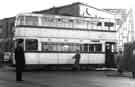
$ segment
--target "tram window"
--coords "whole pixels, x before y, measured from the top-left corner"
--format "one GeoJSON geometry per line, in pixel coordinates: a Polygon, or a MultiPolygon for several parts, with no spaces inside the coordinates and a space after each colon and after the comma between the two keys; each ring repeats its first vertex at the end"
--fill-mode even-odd
{"type": "Polygon", "coordinates": [[[42,51],[48,51],[49,49],[48,44],[44,42],[43,41],[41,47],[42,45],[42,51]]]}
{"type": "Polygon", "coordinates": [[[47,51],[45,52],[50,51],[57,51],[57,43],[52,43],[42,42],[42,51],[47,51]]]}
{"type": "Polygon", "coordinates": [[[50,17],[42,17],[42,19],[41,19],[43,24],[46,24],[46,22],[56,22],[57,20],[57,19],[50,17]]]}
{"type": "Polygon", "coordinates": [[[35,39],[27,39],[26,42],[26,51],[37,51],[38,49],[38,41],[35,39]]]}
{"type": "Polygon", "coordinates": [[[79,46],[76,44],[69,43],[71,44],[67,43],[59,43],[57,47],[57,50],[61,52],[73,52],[77,49],[79,49],[79,46]]]}
{"type": "Polygon", "coordinates": [[[100,44],[82,44],[80,47],[80,51],[83,52],[101,52],[102,50],[102,45],[100,44]]]}
{"type": "Polygon", "coordinates": [[[41,20],[43,25],[46,24],[47,17],[46,19],[46,17],[42,17],[41,20]]]}
{"type": "Polygon", "coordinates": [[[42,51],[57,52],[55,51],[62,52],[66,52],[71,51],[71,45],[70,44],[58,43],[51,43],[43,42],[42,45],[42,51]]]}
{"type": "Polygon", "coordinates": [[[69,22],[73,22],[72,18],[71,20],[70,18],[69,22]]]}
{"type": "Polygon", "coordinates": [[[82,20],[76,19],[78,20],[73,21],[78,24],[83,24],[85,22],[82,20]]]}
{"type": "Polygon", "coordinates": [[[68,45],[64,45],[64,43],[58,43],[57,46],[57,51],[62,52],[67,48],[68,48],[68,45]]]}
{"type": "Polygon", "coordinates": [[[34,16],[25,16],[25,23],[29,25],[38,25],[38,17],[34,16]]]}
{"type": "Polygon", "coordinates": [[[54,43],[42,42],[42,51],[51,52],[57,52],[55,51],[60,52],[75,52],[78,48],[80,51],[80,45],[75,43],[54,43]]]}
{"type": "Polygon", "coordinates": [[[81,44],[80,49],[81,52],[88,52],[89,50],[89,45],[87,44],[81,44]]]}
{"type": "Polygon", "coordinates": [[[19,25],[24,24],[24,16],[18,16],[17,19],[17,24],[21,24],[19,25]]]}
{"type": "Polygon", "coordinates": [[[80,50],[80,44],[74,43],[72,45],[72,52],[75,52],[77,49],[80,50]]]}
{"type": "Polygon", "coordinates": [[[84,48],[84,52],[88,52],[88,44],[84,44],[83,46],[84,48]]]}
{"type": "Polygon", "coordinates": [[[57,19],[59,23],[60,22],[63,20],[59,18],[57,19]]]}
{"type": "Polygon", "coordinates": [[[108,27],[109,31],[110,29],[110,28],[114,26],[114,23],[110,22],[106,22],[105,21],[104,26],[108,27]]]}
{"type": "Polygon", "coordinates": [[[63,44],[62,46],[63,50],[61,51],[67,52],[71,52],[72,50],[72,45],[70,44],[63,44]]]}
{"type": "Polygon", "coordinates": [[[102,44],[94,44],[95,50],[95,52],[101,52],[102,50],[102,44]]]}
{"type": "Polygon", "coordinates": [[[53,43],[52,45],[52,49],[53,51],[57,51],[57,43],[53,43]]]}
{"type": "Polygon", "coordinates": [[[94,52],[94,44],[89,44],[89,52],[94,52]]]}
{"type": "Polygon", "coordinates": [[[98,26],[102,26],[102,22],[98,22],[97,25],[98,26]]]}
{"type": "Polygon", "coordinates": [[[59,52],[63,50],[62,47],[63,44],[61,43],[57,43],[57,51],[59,51],[59,52]]]}

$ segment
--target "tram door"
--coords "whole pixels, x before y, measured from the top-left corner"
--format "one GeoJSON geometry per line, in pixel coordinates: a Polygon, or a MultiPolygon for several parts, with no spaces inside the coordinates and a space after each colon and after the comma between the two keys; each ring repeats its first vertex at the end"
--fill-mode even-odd
{"type": "Polygon", "coordinates": [[[110,68],[115,67],[115,63],[114,54],[115,51],[114,50],[116,47],[116,43],[112,42],[106,42],[105,46],[106,44],[105,49],[105,53],[106,57],[105,55],[106,59],[105,63],[106,67],[110,68]]]}

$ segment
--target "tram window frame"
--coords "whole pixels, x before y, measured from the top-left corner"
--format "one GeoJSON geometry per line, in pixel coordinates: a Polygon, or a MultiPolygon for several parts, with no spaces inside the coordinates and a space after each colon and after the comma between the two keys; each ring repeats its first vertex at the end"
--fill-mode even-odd
{"type": "Polygon", "coordinates": [[[38,40],[36,39],[26,39],[25,42],[25,51],[38,51],[38,40]],[[32,42],[27,42],[31,40],[32,40],[32,42]],[[34,44],[32,43],[34,40],[34,44]],[[29,43],[29,44],[28,45],[28,43],[29,43]],[[34,48],[31,48],[32,47],[34,48]]]}
{"type": "Polygon", "coordinates": [[[114,23],[112,22],[104,22],[104,26],[109,27],[113,27],[114,25],[114,23]]]}
{"type": "Polygon", "coordinates": [[[83,52],[89,52],[89,44],[83,44],[83,52]]]}
{"type": "Polygon", "coordinates": [[[91,53],[102,52],[102,44],[81,44],[80,47],[80,51],[83,53],[91,53]],[[99,46],[100,46],[100,49],[96,47],[99,46]],[[85,47],[85,45],[86,45],[86,46],[85,47]],[[98,51],[98,49],[99,49],[99,50],[98,51]]]}
{"type": "Polygon", "coordinates": [[[104,26],[108,28],[108,30],[112,30],[111,29],[114,25],[114,23],[112,22],[104,22],[104,26]]]}
{"type": "Polygon", "coordinates": [[[57,43],[47,42],[42,42],[41,45],[41,50],[45,52],[52,52],[57,51],[57,43]]]}
{"type": "Polygon", "coordinates": [[[102,26],[102,22],[97,22],[97,26],[102,26]]]}
{"type": "Polygon", "coordinates": [[[73,21],[75,22],[73,23],[78,24],[84,24],[84,20],[77,19],[73,21]]]}
{"type": "Polygon", "coordinates": [[[80,50],[80,47],[81,45],[77,43],[72,43],[72,52],[75,52],[77,49],[80,50]]]}
{"type": "Polygon", "coordinates": [[[41,17],[41,21],[42,25],[45,25],[47,21],[47,17],[41,17]]]}
{"type": "Polygon", "coordinates": [[[62,46],[63,49],[62,52],[72,52],[72,47],[73,49],[72,43],[63,43],[62,46]],[[68,47],[65,47],[66,46],[68,47]]]}
{"type": "Polygon", "coordinates": [[[94,52],[94,44],[89,44],[89,47],[88,48],[90,53],[93,52],[94,52]]]}
{"type": "Polygon", "coordinates": [[[25,16],[25,24],[27,25],[31,25],[35,26],[39,25],[39,18],[36,16],[25,16]]]}
{"type": "Polygon", "coordinates": [[[25,16],[18,16],[16,20],[17,20],[16,23],[18,25],[23,25],[25,20],[24,19],[25,16]]]}
{"type": "Polygon", "coordinates": [[[49,50],[45,47],[48,45],[47,42],[41,42],[41,50],[43,51],[47,51],[49,50]]]}
{"type": "Polygon", "coordinates": [[[62,52],[62,53],[66,52],[67,54],[67,52],[71,53],[76,51],[78,48],[80,51],[80,44],[74,43],[64,43],[50,42],[41,42],[41,48],[42,46],[41,50],[44,52],[62,52]],[[54,48],[55,46],[56,50],[51,49],[49,50],[44,50],[44,46],[46,45],[47,46],[51,46],[47,48],[54,48]],[[63,46],[68,46],[68,48],[66,47],[63,46]]]}
{"type": "Polygon", "coordinates": [[[63,50],[61,46],[64,44],[62,43],[57,43],[57,50],[58,52],[62,52],[62,50],[63,50]]]}
{"type": "Polygon", "coordinates": [[[94,52],[102,52],[102,44],[94,44],[94,52]],[[100,48],[99,49],[99,47],[100,47],[100,48]]]}

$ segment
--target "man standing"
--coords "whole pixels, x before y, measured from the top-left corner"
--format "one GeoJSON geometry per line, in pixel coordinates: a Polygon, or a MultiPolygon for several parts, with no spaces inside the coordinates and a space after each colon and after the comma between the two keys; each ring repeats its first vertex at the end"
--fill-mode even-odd
{"type": "Polygon", "coordinates": [[[24,68],[25,63],[25,59],[23,45],[23,40],[19,40],[18,39],[17,44],[15,51],[15,55],[16,67],[16,81],[23,81],[22,78],[22,72],[24,68]]]}
{"type": "Polygon", "coordinates": [[[121,75],[123,72],[124,58],[123,60],[124,56],[123,58],[123,51],[122,53],[121,49],[117,55],[116,64],[118,69],[118,73],[121,75]]]}
{"type": "Polygon", "coordinates": [[[73,57],[74,60],[75,58],[75,62],[73,68],[73,69],[78,70],[80,70],[80,64],[79,66],[80,60],[80,51],[78,50],[76,50],[76,53],[73,57]]]}

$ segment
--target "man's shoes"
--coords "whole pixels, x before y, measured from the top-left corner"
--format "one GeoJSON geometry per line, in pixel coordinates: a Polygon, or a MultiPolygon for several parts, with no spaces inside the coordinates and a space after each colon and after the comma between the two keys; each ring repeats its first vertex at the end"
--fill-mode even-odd
{"type": "Polygon", "coordinates": [[[25,80],[15,80],[19,82],[23,81],[25,80]]]}

